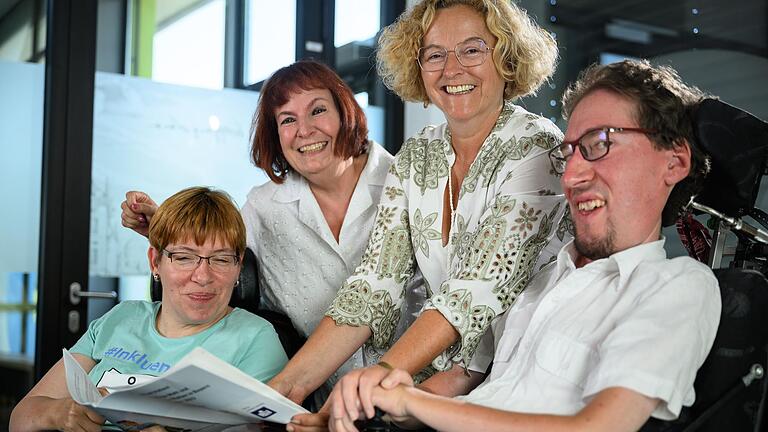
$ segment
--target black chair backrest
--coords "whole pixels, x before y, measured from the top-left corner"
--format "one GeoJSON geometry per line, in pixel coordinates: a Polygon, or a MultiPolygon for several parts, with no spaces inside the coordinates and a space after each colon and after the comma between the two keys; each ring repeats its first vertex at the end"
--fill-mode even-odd
{"type": "MultiPolygon", "coordinates": [[[[759,364],[766,368],[768,357],[768,279],[761,273],[755,270],[737,268],[715,269],[720,286],[722,298],[722,308],[720,325],[710,354],[697,375],[695,386],[697,401],[691,409],[694,416],[703,415],[703,410],[713,405],[748,373],[752,365],[759,364]]],[[[753,431],[759,404],[765,395],[766,378],[755,382],[728,402],[728,407],[706,422],[700,431],[753,431]]]]}
{"type": "Polygon", "coordinates": [[[696,201],[733,217],[742,216],[751,210],[754,206],[768,155],[768,124],[747,112],[716,99],[705,99],[696,110],[694,121],[694,132],[696,136],[696,145],[711,158],[712,168],[704,183],[702,191],[697,197],[696,201]]]}

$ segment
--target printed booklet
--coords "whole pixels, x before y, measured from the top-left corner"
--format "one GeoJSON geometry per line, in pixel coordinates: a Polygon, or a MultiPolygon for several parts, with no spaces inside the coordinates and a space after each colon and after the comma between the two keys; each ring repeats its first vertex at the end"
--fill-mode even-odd
{"type": "Polygon", "coordinates": [[[63,350],[67,387],[73,399],[79,404],[91,407],[112,423],[126,430],[140,430],[151,425],[157,425],[191,431],[206,431],[221,430],[234,425],[242,425],[266,421],[285,424],[296,414],[309,412],[273,389],[203,349],[197,347],[161,376],[132,385],[115,389],[103,397],[68,350],[63,350]]]}

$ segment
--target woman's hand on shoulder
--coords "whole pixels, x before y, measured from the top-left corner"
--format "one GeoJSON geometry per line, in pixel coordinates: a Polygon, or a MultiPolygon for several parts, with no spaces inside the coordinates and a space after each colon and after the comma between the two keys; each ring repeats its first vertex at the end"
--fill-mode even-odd
{"type": "Polygon", "coordinates": [[[157,210],[158,206],[146,193],[138,191],[130,191],[126,193],[126,198],[121,204],[122,213],[121,214],[122,225],[133,230],[138,233],[146,237],[148,236],[149,222],[157,210]]]}

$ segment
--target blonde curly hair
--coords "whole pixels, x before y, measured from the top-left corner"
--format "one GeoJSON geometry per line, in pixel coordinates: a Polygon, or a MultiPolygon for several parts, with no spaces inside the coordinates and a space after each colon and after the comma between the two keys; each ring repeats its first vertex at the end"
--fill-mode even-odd
{"type": "Polygon", "coordinates": [[[525,12],[509,0],[423,0],[410,10],[403,13],[395,22],[384,29],[379,37],[377,55],[377,70],[384,84],[405,101],[430,103],[421,78],[421,72],[416,59],[423,38],[433,21],[437,10],[459,5],[468,6],[484,16],[487,28],[497,39],[492,56],[497,71],[505,82],[504,99],[508,100],[535,93],[544,81],[550,77],[554,70],[557,58],[557,46],[552,36],[545,30],[537,25],[525,12]]]}

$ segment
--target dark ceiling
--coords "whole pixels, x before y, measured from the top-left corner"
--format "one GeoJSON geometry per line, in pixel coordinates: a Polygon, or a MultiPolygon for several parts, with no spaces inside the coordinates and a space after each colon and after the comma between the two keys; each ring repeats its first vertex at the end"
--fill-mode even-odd
{"type": "Polygon", "coordinates": [[[651,57],[686,48],[712,48],[743,52],[768,58],[768,2],[764,0],[550,0],[546,0],[549,4],[547,18],[556,26],[567,30],[570,46],[584,47],[591,52],[614,52],[641,57],[651,57]]]}

